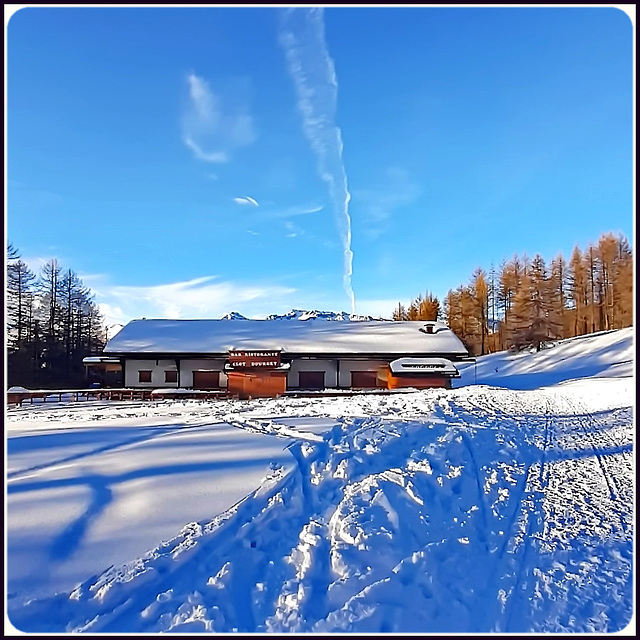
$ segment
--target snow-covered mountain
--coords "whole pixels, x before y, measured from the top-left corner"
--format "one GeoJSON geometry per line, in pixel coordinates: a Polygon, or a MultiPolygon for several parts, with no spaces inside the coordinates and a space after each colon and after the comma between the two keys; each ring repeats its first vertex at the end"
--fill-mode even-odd
{"type": "MultiPolygon", "coordinates": [[[[312,319],[318,319],[334,321],[364,321],[385,320],[381,317],[376,318],[369,315],[349,314],[343,311],[337,312],[329,311],[311,310],[293,309],[289,312],[284,314],[272,314],[266,317],[266,320],[300,320],[304,321],[312,319]]],[[[247,320],[247,318],[238,312],[233,311],[224,315],[221,319],[232,320],[247,320]]]]}
{"type": "Polygon", "coordinates": [[[319,319],[335,321],[365,321],[382,320],[382,318],[375,318],[369,315],[349,314],[343,311],[339,312],[314,310],[307,310],[293,309],[289,312],[281,315],[275,314],[267,316],[266,320],[302,320],[319,319]]]}

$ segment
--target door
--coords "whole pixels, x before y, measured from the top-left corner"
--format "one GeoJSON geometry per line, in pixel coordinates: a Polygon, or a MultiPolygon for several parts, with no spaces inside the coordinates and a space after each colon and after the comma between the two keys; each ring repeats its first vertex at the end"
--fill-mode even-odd
{"type": "Polygon", "coordinates": [[[325,389],[325,371],[299,371],[299,389],[325,389]]]}
{"type": "Polygon", "coordinates": [[[193,388],[202,390],[213,389],[217,389],[220,387],[219,382],[219,371],[209,370],[193,370],[193,388]]]}
{"type": "Polygon", "coordinates": [[[377,371],[351,371],[351,388],[375,388],[378,386],[377,379],[377,371]]]}

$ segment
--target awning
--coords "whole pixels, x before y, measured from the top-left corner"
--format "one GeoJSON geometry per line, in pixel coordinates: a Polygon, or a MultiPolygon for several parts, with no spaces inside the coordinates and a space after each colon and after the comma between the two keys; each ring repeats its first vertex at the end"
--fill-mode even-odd
{"type": "Polygon", "coordinates": [[[89,356],[82,359],[83,365],[87,365],[108,364],[108,363],[115,364],[120,364],[120,359],[118,358],[102,356],[89,356]]]}
{"type": "Polygon", "coordinates": [[[443,358],[417,358],[405,357],[392,361],[389,366],[392,374],[397,375],[416,375],[458,377],[459,373],[457,369],[450,360],[443,358]]]}

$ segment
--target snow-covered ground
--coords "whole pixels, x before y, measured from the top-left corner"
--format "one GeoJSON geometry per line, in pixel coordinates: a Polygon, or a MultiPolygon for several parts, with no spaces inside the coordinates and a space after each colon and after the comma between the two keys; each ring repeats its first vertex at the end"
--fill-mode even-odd
{"type": "Polygon", "coordinates": [[[494,354],[466,367],[455,389],[325,398],[284,398],[252,401],[54,402],[6,410],[6,604],[11,624],[25,632],[312,632],[316,633],[433,632],[634,632],[634,333],[629,329],[561,342],[538,353],[494,354]]]}

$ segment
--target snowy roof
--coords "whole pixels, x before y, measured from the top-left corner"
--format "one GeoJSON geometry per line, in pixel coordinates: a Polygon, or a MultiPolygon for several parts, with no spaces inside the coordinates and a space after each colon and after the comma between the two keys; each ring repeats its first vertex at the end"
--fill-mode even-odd
{"type": "Polygon", "coordinates": [[[468,353],[461,341],[445,324],[436,321],[433,333],[426,333],[424,321],[390,321],[334,322],[318,320],[311,322],[290,322],[279,320],[188,320],[142,319],[132,321],[108,342],[104,350],[105,354],[226,354],[230,350],[281,350],[283,354],[308,355],[408,355],[443,355],[454,358],[467,357],[468,353]]]}
{"type": "Polygon", "coordinates": [[[459,377],[459,372],[450,360],[443,358],[419,358],[405,357],[395,360],[390,363],[391,372],[395,374],[435,374],[459,377]]]}

